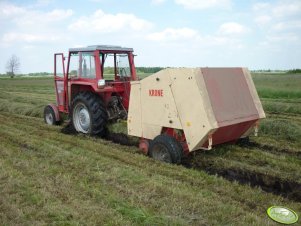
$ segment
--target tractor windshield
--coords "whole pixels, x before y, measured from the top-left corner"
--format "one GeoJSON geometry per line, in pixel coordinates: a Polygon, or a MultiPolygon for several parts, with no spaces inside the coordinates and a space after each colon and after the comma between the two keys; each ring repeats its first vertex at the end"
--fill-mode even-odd
{"type": "Polygon", "coordinates": [[[101,58],[102,65],[103,69],[103,78],[106,80],[113,80],[115,76],[116,78],[117,76],[120,80],[121,79],[125,77],[131,77],[131,73],[129,61],[128,54],[120,54],[114,53],[116,54],[101,54],[100,58],[101,58]]]}
{"type": "Polygon", "coordinates": [[[118,76],[123,77],[129,77],[131,76],[130,69],[129,61],[128,56],[127,54],[121,54],[117,55],[117,64],[118,72],[118,76]]]}

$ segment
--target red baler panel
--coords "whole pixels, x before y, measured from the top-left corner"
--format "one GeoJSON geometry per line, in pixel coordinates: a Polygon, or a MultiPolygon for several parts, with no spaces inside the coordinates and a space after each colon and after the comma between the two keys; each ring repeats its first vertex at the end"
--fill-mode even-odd
{"type": "MultiPolygon", "coordinates": [[[[242,68],[201,68],[204,79],[214,114],[219,126],[225,126],[246,121],[257,119],[259,118],[258,112],[256,108],[244,75],[242,68]]],[[[229,131],[224,131],[229,134],[229,131]]]]}
{"type": "MultiPolygon", "coordinates": [[[[257,120],[251,120],[253,121],[249,121],[231,125],[223,127],[218,128],[212,136],[212,145],[215,145],[224,143],[238,140],[247,130],[255,124],[257,120]]],[[[204,145],[203,147],[208,147],[208,140],[204,145]]]]}

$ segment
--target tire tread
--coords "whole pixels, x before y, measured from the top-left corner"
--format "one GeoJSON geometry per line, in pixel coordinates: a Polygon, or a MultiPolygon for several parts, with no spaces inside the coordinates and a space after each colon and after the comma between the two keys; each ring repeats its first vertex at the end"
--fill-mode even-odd
{"type": "Polygon", "coordinates": [[[150,144],[149,151],[151,157],[152,155],[152,150],[155,144],[156,145],[158,142],[166,146],[171,156],[172,162],[173,163],[180,164],[183,156],[183,149],[181,145],[175,138],[170,136],[166,134],[160,134],[162,135],[158,135],[154,140],[150,142],[150,144]]]}
{"type": "Polygon", "coordinates": [[[71,119],[73,116],[73,109],[77,102],[81,102],[85,104],[90,114],[92,129],[91,129],[89,134],[94,135],[99,135],[103,136],[104,135],[106,130],[105,128],[108,116],[107,117],[107,112],[102,100],[101,99],[98,95],[89,91],[84,91],[78,93],[73,100],[71,106],[72,106],[71,113],[71,119]]]}

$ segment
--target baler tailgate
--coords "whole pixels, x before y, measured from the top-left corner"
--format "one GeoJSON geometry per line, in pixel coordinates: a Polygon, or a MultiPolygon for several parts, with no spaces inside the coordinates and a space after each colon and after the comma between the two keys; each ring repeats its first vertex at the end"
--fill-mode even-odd
{"type": "Polygon", "coordinates": [[[259,118],[258,112],[255,105],[252,97],[244,74],[242,68],[202,68],[201,70],[203,75],[207,90],[209,96],[213,111],[219,126],[224,126],[245,121],[253,120],[259,118]]]}

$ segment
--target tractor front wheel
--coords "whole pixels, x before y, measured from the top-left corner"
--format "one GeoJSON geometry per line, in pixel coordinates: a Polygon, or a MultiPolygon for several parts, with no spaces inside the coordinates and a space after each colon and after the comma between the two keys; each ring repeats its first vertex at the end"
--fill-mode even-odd
{"type": "Polygon", "coordinates": [[[107,120],[107,112],[99,96],[90,92],[81,92],[77,95],[76,95],[72,102],[71,117],[73,126],[76,131],[86,134],[95,135],[104,135],[105,131],[105,128],[107,120]]]}
{"type": "Polygon", "coordinates": [[[44,109],[44,120],[46,124],[52,125],[56,125],[60,124],[60,122],[56,117],[55,113],[53,109],[50,105],[47,105],[44,109]]]}
{"type": "Polygon", "coordinates": [[[149,153],[151,157],[155,159],[163,162],[172,163],[176,163],[176,164],[180,163],[183,155],[183,149],[180,143],[173,137],[163,134],[162,135],[158,135],[154,140],[150,142],[149,153]]]}

